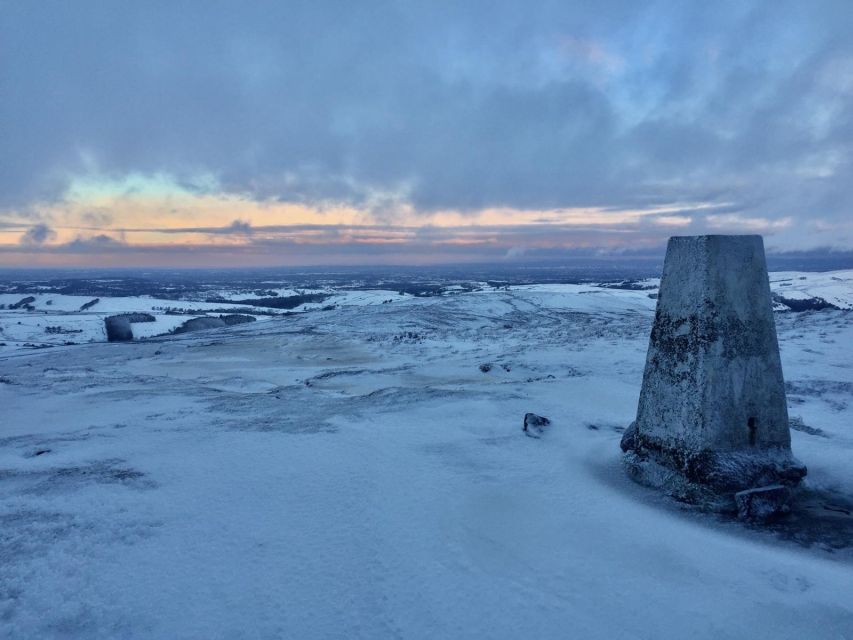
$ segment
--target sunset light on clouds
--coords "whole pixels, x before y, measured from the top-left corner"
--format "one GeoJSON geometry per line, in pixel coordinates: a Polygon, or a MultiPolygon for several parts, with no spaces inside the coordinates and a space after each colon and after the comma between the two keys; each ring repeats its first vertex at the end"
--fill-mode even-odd
{"type": "Polygon", "coordinates": [[[763,233],[771,251],[853,250],[853,55],[846,2],[822,2],[819,13],[798,2],[716,4],[607,1],[594,13],[567,3],[422,3],[97,3],[3,3],[0,18],[0,118],[0,266],[240,266],[449,263],[563,259],[577,255],[660,251],[666,238],[677,233],[763,233]]]}

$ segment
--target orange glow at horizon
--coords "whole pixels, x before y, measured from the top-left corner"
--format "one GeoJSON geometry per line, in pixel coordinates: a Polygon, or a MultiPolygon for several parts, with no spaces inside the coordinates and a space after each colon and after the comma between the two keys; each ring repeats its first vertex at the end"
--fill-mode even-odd
{"type": "MultiPolygon", "coordinates": [[[[9,211],[19,223],[0,228],[0,266],[69,266],[120,263],[119,256],[134,253],[139,266],[209,262],[214,266],[233,260],[236,266],[287,261],[340,263],[355,256],[361,261],[371,258],[367,251],[374,247],[378,261],[388,261],[394,246],[401,248],[397,257],[406,262],[424,261],[443,252],[462,262],[473,259],[463,249],[479,247],[512,255],[535,249],[617,247],[629,236],[634,247],[658,243],[660,234],[691,225],[695,214],[709,214],[721,204],[681,203],[642,209],[587,207],[540,209],[489,207],[473,211],[449,210],[419,211],[406,200],[390,198],[388,208],[324,202],[312,204],[253,199],[246,195],[217,193],[215,184],[208,185],[209,191],[189,190],[162,176],[130,176],[121,181],[77,180],[60,201],[35,208],[37,219],[9,211]],[[33,227],[44,224],[49,231],[35,237],[33,227]],[[363,247],[358,256],[346,247],[363,247]],[[304,252],[316,246],[317,256],[304,252]]],[[[765,220],[708,215],[707,219],[724,224],[733,220],[751,228],[762,226],[765,220]]]]}

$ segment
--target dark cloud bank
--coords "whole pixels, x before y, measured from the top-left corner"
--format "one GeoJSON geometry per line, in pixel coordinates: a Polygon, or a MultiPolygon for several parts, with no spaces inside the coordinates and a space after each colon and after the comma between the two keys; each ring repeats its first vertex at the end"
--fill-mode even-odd
{"type": "MultiPolygon", "coordinates": [[[[411,202],[420,211],[501,206],[532,208],[594,206],[635,208],[674,202],[710,202],[744,216],[846,225],[853,206],[853,11],[850,1],[705,3],[601,0],[592,12],[582,3],[557,2],[4,2],[0,7],[0,209],[17,210],[60,197],[73,175],[120,176],[133,172],[172,175],[192,189],[198,176],[212,175],[223,191],[295,202],[348,201],[393,217],[395,202],[411,202]]],[[[239,222],[232,231],[251,232],[239,222]]]]}

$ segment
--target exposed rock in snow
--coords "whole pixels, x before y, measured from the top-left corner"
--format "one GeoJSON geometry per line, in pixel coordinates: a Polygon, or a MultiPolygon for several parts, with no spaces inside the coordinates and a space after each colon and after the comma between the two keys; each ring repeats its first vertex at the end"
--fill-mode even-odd
{"type": "Polygon", "coordinates": [[[545,427],[549,426],[551,422],[548,418],[532,413],[526,413],[524,417],[523,430],[529,437],[539,438],[544,432],[545,427]]]}

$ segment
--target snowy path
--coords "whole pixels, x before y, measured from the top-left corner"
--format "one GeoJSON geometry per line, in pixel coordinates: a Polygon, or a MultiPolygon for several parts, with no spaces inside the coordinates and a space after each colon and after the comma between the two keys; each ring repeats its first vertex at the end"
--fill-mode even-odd
{"type": "MultiPolygon", "coordinates": [[[[643,292],[527,288],[314,312],[221,331],[128,344],[94,344],[7,355],[0,365],[0,638],[519,638],[853,638],[853,555],[848,548],[829,551],[821,538],[808,547],[710,516],[689,512],[628,481],[619,467],[619,432],[634,416],[654,301],[643,292]],[[553,418],[551,433],[541,440],[526,438],[519,428],[527,410],[553,418]]],[[[792,414],[813,430],[793,432],[795,454],[808,464],[813,486],[853,495],[851,409],[853,393],[853,323],[848,312],[828,311],[778,316],[792,414]]]]}

